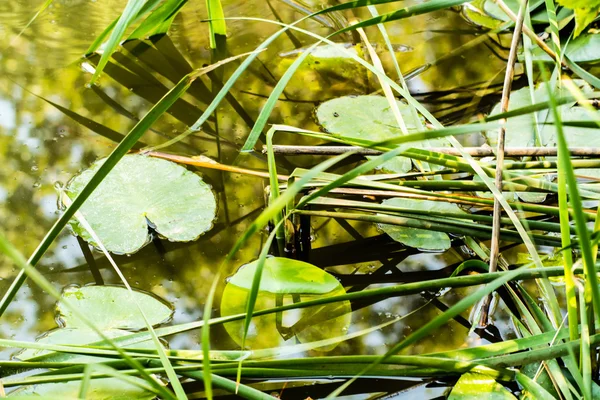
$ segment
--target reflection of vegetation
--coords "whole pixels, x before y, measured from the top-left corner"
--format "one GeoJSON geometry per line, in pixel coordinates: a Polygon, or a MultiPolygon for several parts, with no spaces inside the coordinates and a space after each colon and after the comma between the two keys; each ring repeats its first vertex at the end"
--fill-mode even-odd
{"type": "MultiPolygon", "coordinates": [[[[597,127],[596,94],[579,88],[571,78],[579,77],[598,89],[598,77],[577,65],[550,40],[544,47],[550,61],[536,70],[531,63],[541,39],[529,29],[523,52],[524,68],[518,72],[526,107],[500,107],[482,122],[478,114],[496,102],[507,50],[503,35],[471,29],[457,14],[442,10],[460,1],[434,0],[398,9],[395,3],[381,5],[377,13],[350,3],[337,6],[333,25],[326,19],[307,20],[300,25],[323,37],[339,27],[347,34],[359,27],[366,29],[369,39],[336,47],[334,62],[317,52],[335,45],[329,42],[310,55],[303,36],[293,29],[247,59],[259,58],[246,68],[240,59],[188,82],[194,68],[253,50],[279,27],[264,22],[249,32],[249,20],[228,22],[229,38],[209,35],[197,26],[198,15],[216,15],[195,4],[167,16],[174,21],[169,35],[133,38],[113,54],[90,54],[78,64],[59,69],[87,49],[91,38],[77,42],[53,19],[40,19],[11,47],[3,43],[0,113],[8,115],[0,120],[0,212],[6,236],[37,263],[52,241],[61,240],[39,267],[47,274],[35,280],[50,293],[53,285],[84,283],[101,271],[107,282],[118,281],[103,256],[94,260],[84,245],[84,265],[75,241],[55,228],[37,248],[54,219],[54,185],[108,153],[119,140],[123,149],[174,143],[167,151],[194,156],[202,153],[222,163],[258,170],[268,165],[269,186],[255,178],[202,169],[203,178],[215,188],[222,206],[214,229],[196,243],[177,246],[157,240],[131,258],[114,257],[124,267],[126,279],[174,301],[177,312],[173,326],[156,328],[157,336],[175,336],[169,361],[157,341],[151,350],[122,351],[149,340],[148,331],[115,336],[116,349],[104,343],[92,343],[120,362],[85,369],[80,354],[86,347],[50,352],[35,366],[56,369],[51,376],[3,377],[6,388],[63,378],[86,381],[92,373],[147,376],[138,382],[166,398],[211,396],[212,384],[252,399],[266,396],[253,387],[223,378],[235,375],[262,379],[331,376],[349,379],[333,395],[353,386],[355,376],[413,376],[452,380],[464,373],[452,395],[471,392],[474,373],[485,374],[483,391],[520,392],[536,398],[592,398],[598,376],[595,327],[600,319],[600,298],[595,267],[597,248],[589,224],[595,217],[598,194],[593,171],[599,167],[597,159],[570,160],[567,144],[576,131],[584,138],[597,127]],[[381,112],[370,113],[367,122],[393,132],[381,137],[355,137],[330,126],[327,133],[318,132],[312,118],[316,102],[351,94],[374,94],[380,85],[392,110],[394,90],[408,116],[423,116],[428,126],[402,133],[401,118],[382,118],[381,112]],[[264,360],[254,353],[209,353],[210,347],[234,347],[224,328],[239,346],[249,320],[248,348],[273,347],[294,336],[304,343],[343,334],[355,312],[353,329],[365,329],[413,310],[417,304],[429,306],[404,324],[341,344],[334,351],[343,358],[283,360],[264,360]],[[286,241],[274,253],[307,259],[337,276],[315,269],[336,285],[333,290],[289,289],[299,282],[314,284],[298,265],[288,265],[287,278],[278,290],[267,290],[270,277],[266,270],[225,286],[218,280],[235,264],[254,260],[270,220],[275,228],[266,243],[286,241]],[[545,153],[528,140],[521,160],[489,162],[465,156],[453,136],[506,130],[509,140],[518,128],[498,122],[507,117],[524,120],[526,133],[550,129],[553,152],[545,153]],[[341,144],[381,151],[365,161],[348,153],[329,159],[281,157],[267,141],[267,153],[240,154],[240,148],[256,149],[266,136],[267,122],[288,123],[272,127],[278,143],[341,144]],[[376,234],[375,224],[391,225],[405,236],[419,228],[444,239],[445,254],[421,254],[376,234]],[[507,253],[502,258],[489,251],[489,239],[523,244],[531,262],[517,269],[507,253]],[[414,160],[420,171],[368,175],[371,171],[400,156],[414,160]],[[478,317],[478,302],[497,289],[501,309],[490,320],[478,317]],[[563,254],[560,267],[546,266],[544,248],[535,245],[546,245],[563,254]],[[385,75],[398,62],[410,78],[406,87],[385,75]],[[449,139],[454,148],[421,149],[430,138],[449,139]],[[108,61],[97,86],[85,88],[91,72],[104,62],[108,61]],[[158,385],[148,372],[165,372],[175,392],[158,385]],[[442,201],[466,212],[452,214],[425,206],[442,201]],[[391,51],[370,51],[368,40],[392,43],[391,51]],[[547,276],[563,276],[566,289],[550,286],[547,276]],[[569,92],[556,94],[545,85],[556,85],[559,76],[569,92]],[[213,300],[221,298],[222,319],[212,318],[213,300]],[[523,338],[471,349],[482,340],[497,341],[517,336],[523,338]],[[528,90],[541,78],[545,98],[528,90]],[[199,394],[196,386],[179,383],[181,378],[205,382],[199,394]],[[230,76],[238,79],[227,94],[219,92],[230,76]],[[48,48],[44,31],[61,32],[48,48]],[[74,370],[48,362],[76,360],[74,370]],[[503,268],[502,272],[486,273],[489,260],[503,268]],[[394,203],[390,198],[408,198],[420,206],[394,203]],[[227,362],[241,355],[253,359],[240,364],[227,362]],[[544,76],[547,66],[557,67],[553,79],[544,76]],[[487,189],[494,199],[471,195],[487,189]],[[203,347],[203,366],[197,360],[199,341],[203,347]],[[501,191],[520,193],[508,202],[501,191]],[[202,339],[186,332],[202,327],[202,339]],[[414,50],[399,53],[399,42],[414,50]],[[536,380],[542,368],[550,379],[536,380]],[[267,197],[269,207],[255,215],[267,197]],[[544,204],[529,204],[531,198],[544,199],[544,204]],[[461,316],[474,308],[471,321],[461,316]],[[377,23],[386,22],[384,30],[374,30],[377,23]],[[563,303],[568,317],[563,331],[563,303]],[[462,123],[446,129],[442,122],[462,123]],[[359,21],[350,27],[350,13],[359,21]],[[289,59],[278,56],[293,49],[289,59]],[[130,140],[143,134],[143,143],[130,140]]],[[[561,7],[555,15],[552,1],[535,3],[536,29],[569,36],[573,29],[570,10],[561,7]]],[[[285,22],[296,21],[307,8],[302,4],[238,8],[236,2],[225,2],[225,15],[272,15],[285,22]]],[[[73,26],[102,29],[116,19],[116,10],[86,4],[73,26]]],[[[11,258],[0,258],[2,276],[12,275],[12,264],[25,265],[1,234],[0,246],[11,258]]],[[[0,309],[15,314],[12,300],[23,280],[5,289],[0,309]]],[[[509,11],[499,27],[510,36],[514,17],[509,11]]],[[[58,2],[46,16],[63,15],[70,2],[58,2]]],[[[386,390],[390,393],[415,384],[400,381],[386,390]]],[[[0,5],[0,13],[14,15],[13,5],[0,5]]],[[[108,156],[115,164],[125,151],[108,156]]],[[[40,294],[36,298],[49,309],[49,301],[40,294]]],[[[182,1],[163,2],[178,9],[182,1]]],[[[24,346],[5,339],[6,346],[24,346]]],[[[258,263],[270,250],[265,245],[258,263]]],[[[48,318],[41,310],[32,317],[48,318]]],[[[37,328],[49,328],[46,319],[37,328]]]]}

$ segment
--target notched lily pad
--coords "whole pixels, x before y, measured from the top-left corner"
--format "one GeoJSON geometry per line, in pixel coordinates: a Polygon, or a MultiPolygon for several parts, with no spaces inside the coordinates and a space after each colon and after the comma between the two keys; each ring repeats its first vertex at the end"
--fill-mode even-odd
{"type": "MultiPolygon", "coordinates": [[[[378,224],[378,227],[396,241],[408,246],[424,250],[435,251],[445,251],[451,247],[451,242],[449,237],[446,233],[388,224],[378,224]]],[[[423,211],[434,211],[447,213],[449,217],[453,214],[467,214],[455,204],[435,201],[398,198],[391,198],[383,201],[382,204],[390,206],[406,208],[423,211]]]]}
{"type": "MultiPolygon", "coordinates": [[[[302,344],[344,335],[350,324],[351,318],[351,309],[349,300],[330,304],[270,314],[253,318],[245,345],[253,349],[278,347],[293,342],[292,338],[296,337],[302,344]]],[[[280,305],[346,294],[345,290],[336,278],[319,268],[301,261],[277,257],[269,257],[265,262],[259,291],[256,302],[256,310],[271,308],[280,305]]],[[[224,290],[221,303],[221,317],[245,312],[246,304],[258,262],[255,261],[244,266],[230,278],[224,290]]],[[[242,320],[224,324],[227,332],[238,345],[242,344],[244,324],[242,320]]],[[[334,348],[336,344],[318,348],[322,351],[328,351],[334,348]]]]}
{"type": "MultiPolygon", "coordinates": [[[[82,313],[91,319],[97,327],[104,330],[117,329],[137,330],[144,329],[146,325],[140,313],[135,301],[139,304],[150,324],[154,326],[169,321],[174,311],[167,303],[150,294],[135,290],[132,298],[130,293],[126,288],[115,286],[85,286],[83,287],[68,287],[63,292],[62,297],[66,299],[82,313]]],[[[59,301],[57,305],[57,320],[61,326],[71,328],[87,328],[86,324],[65,307],[63,302],[59,301]]]]}
{"type": "MultiPolygon", "coordinates": [[[[388,101],[384,96],[366,95],[364,96],[349,96],[341,97],[324,102],[316,109],[316,117],[319,124],[328,132],[352,139],[362,139],[376,142],[398,137],[403,135],[388,101]]],[[[383,164],[380,168],[397,173],[405,173],[412,169],[412,164],[410,159],[403,157],[398,157],[383,164]]],[[[409,133],[420,129],[419,121],[414,118],[409,106],[401,101],[396,101],[400,112],[409,133]]],[[[417,147],[445,147],[445,141],[439,140],[428,140],[418,143],[409,143],[402,146],[406,148],[417,147]]]]}
{"type": "MultiPolygon", "coordinates": [[[[217,210],[216,199],[209,185],[197,175],[178,165],[169,161],[138,155],[126,155],[122,159],[87,200],[80,210],[84,217],[105,247],[112,252],[122,254],[134,253],[150,241],[149,226],[162,236],[172,241],[185,242],[195,240],[203,233],[211,229],[217,210]]],[[[88,169],[70,180],[65,190],[66,195],[73,200],[79,194],[105,160],[105,158],[96,162],[88,169]]],[[[75,233],[95,246],[98,246],[87,231],[76,219],[71,219],[70,224],[75,233]]]]}

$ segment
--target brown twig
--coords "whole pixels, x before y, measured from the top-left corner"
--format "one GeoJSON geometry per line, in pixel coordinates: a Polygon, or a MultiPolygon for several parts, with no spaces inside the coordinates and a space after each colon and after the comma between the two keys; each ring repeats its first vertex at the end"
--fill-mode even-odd
{"type": "MultiPolygon", "coordinates": [[[[248,169],[221,164],[205,156],[189,157],[181,156],[167,153],[152,151],[142,153],[150,156],[167,160],[182,164],[190,165],[202,168],[205,168],[223,171],[248,175],[255,176],[268,179],[270,173],[266,172],[248,169]]],[[[282,181],[286,181],[290,178],[285,175],[277,175],[278,179],[282,181]]]]}
{"type": "MultiPolygon", "coordinates": [[[[515,72],[514,69],[517,57],[517,52],[521,37],[524,19],[527,12],[528,0],[524,0],[519,10],[514,29],[505,76],[501,102],[501,114],[508,111],[511,90],[515,72]]],[[[499,254],[499,249],[502,207],[498,199],[494,197],[493,223],[491,240],[489,272],[496,272],[499,254]]],[[[502,192],[503,166],[505,151],[505,139],[506,131],[504,123],[498,133],[498,137],[496,155],[496,167],[495,186],[502,192]]],[[[481,307],[480,322],[480,326],[484,327],[488,325],[489,310],[492,297],[490,293],[485,299],[481,307]]],[[[503,4],[502,0],[498,0],[498,4],[503,4]]]]}
{"type": "MultiPolygon", "coordinates": [[[[519,30],[519,35],[515,36],[520,36],[521,31],[527,35],[532,40],[545,52],[554,60],[558,58],[556,53],[532,30],[526,26],[523,26],[522,19],[520,23],[521,27],[519,30]]],[[[514,33],[516,33],[520,15],[515,15],[513,11],[505,4],[503,0],[493,0],[509,18],[516,24],[514,33]]],[[[564,60],[560,60],[562,68],[570,68],[564,60]]],[[[527,0],[525,6],[525,12],[527,12],[527,0]]]]}

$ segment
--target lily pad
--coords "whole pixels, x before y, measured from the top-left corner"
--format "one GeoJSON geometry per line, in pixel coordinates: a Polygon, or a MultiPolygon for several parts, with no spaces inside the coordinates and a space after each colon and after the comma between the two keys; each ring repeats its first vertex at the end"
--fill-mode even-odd
{"type": "Polygon", "coordinates": [[[491,400],[516,400],[516,397],[509,391],[490,377],[482,374],[473,373],[469,372],[462,375],[452,390],[448,399],[451,400],[478,400],[482,399],[491,400]]]}
{"type": "MultiPolygon", "coordinates": [[[[600,61],[600,34],[596,33],[590,33],[588,34],[583,34],[576,38],[569,41],[566,45],[566,50],[564,50],[564,54],[570,58],[573,62],[580,63],[592,63],[600,61]]],[[[544,51],[537,47],[531,51],[534,59],[535,60],[550,62],[555,62],[544,51]]]]}
{"type": "MultiPolygon", "coordinates": [[[[408,246],[424,250],[435,251],[445,251],[451,247],[451,242],[449,237],[446,233],[388,224],[378,224],[380,229],[396,241],[408,246]]],[[[383,201],[382,204],[391,206],[414,209],[414,210],[443,212],[451,216],[451,214],[466,214],[456,204],[425,200],[419,200],[399,198],[391,198],[383,201]]]]}
{"type": "MultiPolygon", "coordinates": [[[[86,398],[88,400],[115,400],[154,399],[156,395],[133,384],[114,378],[103,378],[101,379],[92,379],[86,398]]],[[[79,399],[79,392],[81,385],[81,381],[70,381],[72,382],[49,383],[22,387],[10,393],[7,397],[30,397],[67,400],[74,399],[79,399]]],[[[137,378],[131,378],[133,379],[147,385],[144,380],[137,378]]]]}
{"type": "MultiPolygon", "coordinates": [[[[534,128],[535,119],[533,113],[509,118],[506,124],[506,132],[505,143],[506,147],[535,147],[537,143],[534,128]]],[[[565,126],[565,133],[569,146],[576,147],[596,146],[600,142],[600,138],[593,129],[565,126]]],[[[537,113],[540,130],[541,147],[556,147],[556,131],[555,126],[551,124],[554,120],[547,110],[543,110],[537,113]]],[[[595,119],[582,107],[574,106],[576,102],[571,102],[558,107],[563,122],[576,121],[591,121],[595,119]]],[[[532,105],[529,87],[524,88],[511,92],[509,111],[532,105]]],[[[549,100],[544,86],[534,89],[535,102],[539,103],[549,100]]],[[[498,132],[495,130],[486,132],[486,137],[490,145],[496,146],[498,132]]],[[[585,92],[590,92],[590,86],[577,80],[578,86],[585,92]]],[[[566,96],[570,93],[566,88],[562,88],[556,96],[566,96]]],[[[500,114],[500,104],[496,104],[490,115],[500,114]]],[[[596,118],[600,118],[600,112],[596,111],[596,118]]]]}
{"type": "MultiPolygon", "coordinates": [[[[92,330],[83,328],[58,328],[48,332],[35,341],[40,344],[67,345],[84,345],[101,341],[102,337],[92,330]]],[[[44,355],[52,352],[51,351],[39,349],[27,349],[13,355],[20,360],[26,360],[44,355]]],[[[118,329],[109,329],[102,332],[111,339],[118,337],[131,334],[132,332],[118,329]]],[[[103,357],[89,356],[78,356],[69,360],[71,362],[85,363],[90,362],[97,361],[103,357]]],[[[147,349],[151,349],[156,348],[151,340],[147,340],[133,345],[132,348],[138,349],[142,348],[147,349]]]]}
{"type": "MultiPolygon", "coordinates": [[[[176,164],[165,160],[138,155],[126,155],[116,166],[87,200],[80,210],[88,223],[108,250],[115,253],[126,254],[136,252],[150,241],[149,227],[153,228],[160,235],[172,241],[182,242],[195,240],[203,233],[211,229],[217,206],[215,197],[210,188],[199,176],[176,164]]],[[[105,160],[103,159],[96,162],[88,169],[73,178],[67,185],[65,192],[72,200],[78,195],[105,160]]],[[[70,225],[75,233],[95,246],[99,246],[77,219],[72,219],[70,225]]]]}
{"type": "MultiPolygon", "coordinates": [[[[508,21],[508,17],[494,1],[490,0],[475,0],[463,6],[463,14],[467,20],[476,25],[479,26],[491,29],[496,29],[504,22],[508,21]]],[[[548,24],[548,18],[545,9],[541,10],[538,9],[531,13],[531,20],[533,24],[548,24]]],[[[505,4],[516,14],[518,12],[520,4],[518,0],[505,0],[505,4]]]]}
{"type": "MultiPolygon", "coordinates": [[[[92,320],[97,327],[104,330],[119,329],[139,330],[144,329],[146,325],[135,302],[136,301],[144,312],[150,324],[154,326],[169,321],[174,311],[169,305],[150,294],[135,290],[132,298],[130,293],[126,288],[114,286],[85,286],[83,287],[70,287],[64,290],[62,296],[66,299],[83,314],[92,320]]],[[[71,328],[87,328],[87,325],[76,316],[59,301],[57,305],[57,319],[61,326],[71,328]]]]}
{"type": "MultiPolygon", "coordinates": [[[[316,109],[316,116],[319,124],[328,132],[337,134],[343,137],[354,139],[363,139],[377,142],[403,135],[401,131],[388,101],[384,96],[369,95],[367,96],[348,96],[336,98],[323,103],[316,109]]],[[[383,164],[380,168],[393,172],[400,173],[408,172],[412,167],[411,159],[403,157],[398,157],[383,164]]],[[[420,124],[414,117],[408,105],[400,101],[396,101],[401,115],[409,132],[420,130],[420,124]]],[[[402,146],[406,148],[417,147],[440,147],[445,146],[445,141],[439,140],[427,140],[420,143],[409,143],[402,146]]]]}
{"type": "MultiPolygon", "coordinates": [[[[303,344],[344,335],[349,326],[351,319],[351,309],[349,300],[330,304],[270,314],[253,318],[245,344],[252,349],[263,348],[270,348],[293,343],[294,336],[303,344]]],[[[260,310],[294,302],[313,300],[345,294],[345,290],[336,278],[318,267],[301,261],[277,257],[269,257],[265,263],[255,309],[260,310]]],[[[223,292],[221,304],[221,316],[228,316],[245,312],[248,297],[258,262],[255,261],[244,266],[230,278],[223,292]]],[[[227,332],[238,345],[242,344],[244,324],[242,320],[224,324],[227,332]]],[[[319,347],[319,351],[329,351],[335,347],[338,343],[327,346],[319,347]]]]}

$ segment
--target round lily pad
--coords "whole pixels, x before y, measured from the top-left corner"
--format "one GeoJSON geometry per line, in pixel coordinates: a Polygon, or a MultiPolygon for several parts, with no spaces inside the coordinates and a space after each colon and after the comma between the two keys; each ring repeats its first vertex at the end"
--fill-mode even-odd
{"type": "MultiPolygon", "coordinates": [[[[379,228],[393,239],[407,246],[424,250],[435,251],[445,251],[451,247],[451,242],[449,237],[446,233],[402,226],[386,224],[378,224],[379,228]]],[[[446,213],[450,218],[452,214],[466,214],[456,204],[425,200],[421,200],[398,198],[391,198],[383,201],[382,204],[392,206],[406,208],[423,211],[433,211],[446,213]]]]}
{"type": "MultiPolygon", "coordinates": [[[[150,241],[149,227],[153,228],[158,234],[172,241],[182,242],[195,240],[203,233],[211,229],[217,208],[216,199],[209,186],[199,176],[172,162],[140,155],[126,155],[108,175],[79,210],[108,251],[124,254],[134,253],[150,241]]],[[[89,168],[69,181],[65,190],[66,195],[73,199],[80,193],[104,161],[103,159],[96,162],[89,168]]],[[[99,246],[75,218],[69,223],[75,233],[95,246],[99,246]]]]}
{"type": "MultiPolygon", "coordinates": [[[[103,378],[101,379],[93,379],[85,398],[89,400],[146,400],[154,399],[156,395],[133,384],[114,378],[103,378]]],[[[79,399],[79,392],[81,385],[81,381],[76,381],[40,384],[22,387],[9,394],[8,397],[25,397],[68,400],[72,399],[74,400],[79,399]]],[[[145,385],[144,379],[132,377],[135,380],[145,385]]]]}
{"type": "MultiPolygon", "coordinates": [[[[296,337],[302,344],[344,335],[350,324],[351,318],[351,309],[349,300],[330,304],[269,314],[253,318],[250,327],[245,344],[251,349],[270,348],[293,343],[291,339],[296,337]]],[[[306,301],[345,294],[345,290],[336,278],[318,267],[301,261],[277,257],[271,257],[266,259],[255,307],[256,310],[271,308],[284,304],[306,301]]],[[[221,303],[221,316],[227,316],[246,312],[246,304],[258,262],[255,261],[244,266],[230,278],[223,292],[221,303]]],[[[236,321],[224,324],[227,332],[238,345],[242,344],[244,321],[236,321]]],[[[334,348],[336,344],[317,348],[321,351],[328,351],[334,348]]]]}
{"type": "MultiPolygon", "coordinates": [[[[319,124],[328,132],[337,134],[343,137],[358,139],[363,139],[376,142],[401,136],[402,132],[398,126],[396,119],[388,101],[384,96],[368,95],[364,96],[349,96],[341,97],[324,102],[316,109],[316,116],[319,124]]],[[[412,167],[411,159],[403,157],[398,157],[383,164],[381,168],[392,172],[401,173],[408,172],[412,167]]],[[[414,117],[408,105],[397,100],[398,107],[408,131],[413,132],[420,129],[420,124],[414,117]]],[[[439,140],[428,140],[420,143],[408,143],[401,146],[406,148],[417,147],[440,147],[445,146],[445,141],[439,140]]]]}
{"type": "MultiPolygon", "coordinates": [[[[86,286],[82,287],[69,287],[63,290],[62,297],[92,321],[96,327],[103,330],[118,329],[140,330],[147,327],[136,303],[141,307],[150,324],[154,326],[169,321],[174,311],[167,303],[148,293],[135,290],[132,297],[130,292],[124,287],[112,286],[86,286]]],[[[61,326],[71,328],[87,328],[86,324],[71,312],[60,300],[57,305],[57,319],[61,326]]]]}

